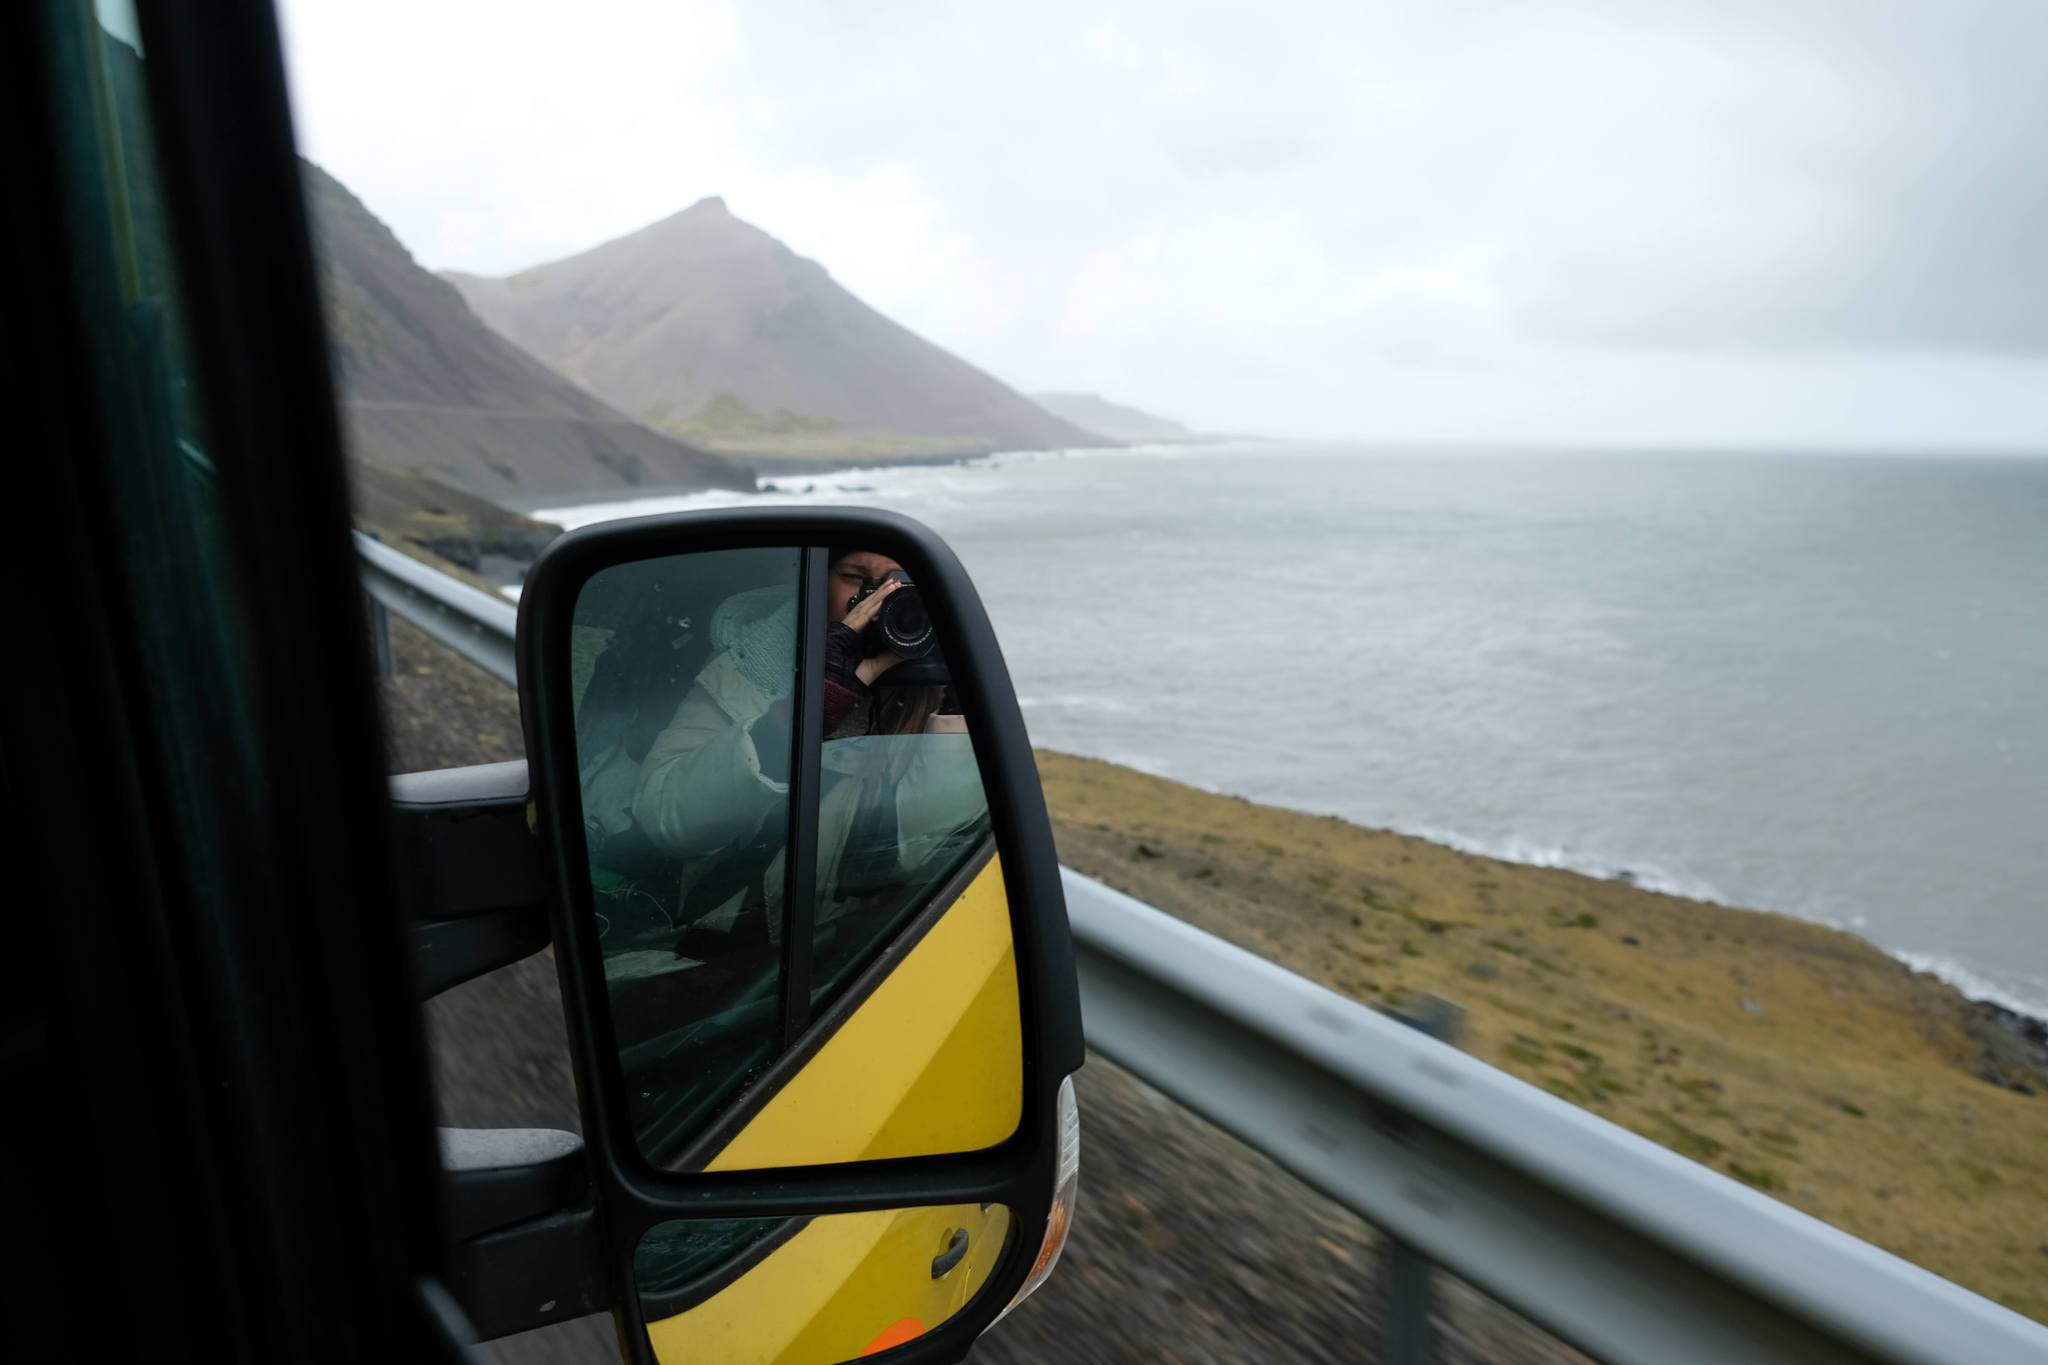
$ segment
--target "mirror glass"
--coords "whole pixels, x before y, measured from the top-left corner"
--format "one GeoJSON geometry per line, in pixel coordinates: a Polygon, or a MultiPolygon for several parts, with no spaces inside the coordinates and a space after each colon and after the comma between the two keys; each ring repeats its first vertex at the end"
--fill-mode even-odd
{"type": "Polygon", "coordinates": [[[970,1303],[999,1266],[1016,1224],[1007,1206],[967,1204],[827,1215],[808,1219],[680,1220],[657,1225],[646,1234],[635,1253],[635,1280],[649,1339],[660,1365],[829,1365],[866,1357],[913,1340],[947,1321],[970,1303]]]}
{"type": "Polygon", "coordinates": [[[951,672],[918,588],[894,561],[865,550],[791,547],[715,551],[625,563],[592,575],[579,596],[571,628],[570,673],[592,907],[630,1121],[643,1157],[668,1170],[757,1168],[973,1150],[1003,1141],[1021,1116],[1021,1029],[1007,905],[974,748],[951,672]]]}

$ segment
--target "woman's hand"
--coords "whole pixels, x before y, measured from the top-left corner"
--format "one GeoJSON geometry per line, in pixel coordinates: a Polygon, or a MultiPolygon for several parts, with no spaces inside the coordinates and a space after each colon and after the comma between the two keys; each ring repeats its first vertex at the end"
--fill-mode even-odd
{"type": "Polygon", "coordinates": [[[872,685],[879,676],[903,661],[903,656],[893,651],[885,651],[881,654],[862,660],[856,667],[855,674],[863,684],[872,685]]]}
{"type": "Polygon", "coordinates": [[[882,583],[875,592],[853,606],[843,619],[843,623],[857,634],[863,632],[872,623],[886,599],[904,585],[900,580],[890,579],[882,583]]]}
{"type": "MultiPolygon", "coordinates": [[[[900,580],[890,579],[881,584],[876,591],[850,609],[842,623],[858,636],[874,621],[887,598],[904,585],[900,580]]],[[[855,675],[863,685],[872,685],[877,678],[903,660],[902,656],[892,651],[886,651],[870,658],[863,659],[855,668],[855,675]]]]}

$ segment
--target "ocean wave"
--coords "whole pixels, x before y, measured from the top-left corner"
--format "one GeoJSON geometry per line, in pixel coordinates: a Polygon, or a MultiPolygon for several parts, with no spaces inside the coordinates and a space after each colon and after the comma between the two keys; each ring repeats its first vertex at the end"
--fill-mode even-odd
{"type": "Polygon", "coordinates": [[[1938,954],[1892,948],[1869,938],[1867,917],[1859,914],[1843,919],[1796,907],[1753,903],[1731,897],[1701,878],[1671,873],[1640,862],[1608,859],[1511,837],[1503,840],[1473,839],[1438,826],[1393,826],[1394,830],[1468,853],[1526,866],[1552,868],[1607,880],[1621,880],[1645,890],[1742,909],[1782,914],[1861,937],[1909,968],[1934,975],[1971,1000],[1993,1004],[2035,1019],[2048,1020],[2048,983],[2030,982],[2019,988],[1991,980],[1957,960],[1938,954]]]}
{"type": "Polygon", "coordinates": [[[986,466],[986,457],[947,463],[923,465],[884,465],[862,466],[818,472],[760,476],[757,481],[759,493],[798,496],[841,496],[851,493],[871,493],[884,490],[885,485],[913,485],[966,468],[986,466]]]}
{"type": "Polygon", "coordinates": [[[719,489],[632,497],[532,511],[532,517],[573,529],[601,522],[664,513],[727,507],[795,504],[810,500],[844,502],[855,497],[880,502],[979,492],[982,484],[959,478],[964,469],[983,470],[995,456],[946,464],[865,466],[824,471],[761,476],[753,491],[719,489]]]}
{"type": "Polygon", "coordinates": [[[757,501],[759,494],[730,490],[708,490],[701,492],[646,496],[549,509],[538,509],[528,514],[535,519],[554,523],[569,531],[602,522],[673,512],[710,508],[751,505],[757,501]]]}
{"type": "Polygon", "coordinates": [[[1641,861],[1616,859],[1512,836],[1502,839],[1473,838],[1453,830],[1427,825],[1394,825],[1393,830],[1461,851],[1510,863],[1568,871],[1604,880],[1620,880],[1642,889],[1693,900],[1733,906],[1738,903],[1703,878],[1675,873],[1641,861]]]}
{"type": "Polygon", "coordinates": [[[2030,983],[2020,991],[1990,980],[1951,958],[1922,952],[1886,950],[1895,958],[1914,970],[1931,974],[1952,986],[1969,999],[1989,1003],[2040,1020],[2048,1020],[2048,983],[2030,983]]]}
{"type": "Polygon", "coordinates": [[[536,509],[530,515],[572,529],[605,521],[672,512],[749,505],[785,505],[812,500],[843,502],[854,500],[890,506],[908,502],[928,506],[951,506],[986,495],[990,488],[985,475],[1011,465],[1148,451],[1143,448],[1089,448],[1005,451],[935,463],[882,463],[804,473],[759,475],[755,491],[717,490],[640,496],[564,507],[536,509]]]}
{"type": "Polygon", "coordinates": [[[1130,750],[1106,749],[1097,754],[1103,761],[1155,776],[1171,778],[1174,765],[1171,761],[1155,755],[1130,750]]]}
{"type": "Polygon", "coordinates": [[[1136,703],[1117,698],[1077,695],[1053,695],[1049,696],[1020,696],[1016,699],[1021,709],[1077,710],[1105,714],[1138,714],[1143,708],[1136,703]]]}

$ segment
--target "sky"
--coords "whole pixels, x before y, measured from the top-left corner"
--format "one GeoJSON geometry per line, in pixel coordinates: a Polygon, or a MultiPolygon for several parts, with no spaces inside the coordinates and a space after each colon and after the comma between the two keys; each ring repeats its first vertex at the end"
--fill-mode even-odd
{"type": "Polygon", "coordinates": [[[577,0],[281,0],[301,149],[352,188],[426,266],[501,274],[581,251],[717,194],[886,314],[1025,391],[1094,391],[1209,430],[1389,442],[2048,450],[2048,5],[2038,0],[1404,0],[992,4],[888,0],[577,0]]]}

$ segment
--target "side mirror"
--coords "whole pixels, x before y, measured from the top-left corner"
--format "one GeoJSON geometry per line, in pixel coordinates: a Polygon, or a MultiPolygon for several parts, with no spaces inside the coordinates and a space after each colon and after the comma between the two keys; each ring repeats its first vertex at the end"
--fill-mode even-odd
{"type": "Polygon", "coordinates": [[[1079,1142],[1070,1075],[1084,1058],[1071,945],[1053,843],[1024,726],[997,642],[964,569],[932,532],[905,518],[866,510],[752,509],[679,514],[594,526],[558,539],[532,568],[520,601],[517,642],[524,729],[601,1232],[630,1360],[670,1365],[704,1361],[825,1365],[883,1353],[890,1361],[950,1361],[1048,1273],[1070,1226],[1079,1142]]]}

